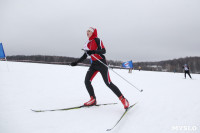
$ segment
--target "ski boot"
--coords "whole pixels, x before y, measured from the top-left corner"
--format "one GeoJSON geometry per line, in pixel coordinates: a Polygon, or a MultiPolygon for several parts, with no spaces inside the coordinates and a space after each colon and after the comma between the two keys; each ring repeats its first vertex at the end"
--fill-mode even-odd
{"type": "Polygon", "coordinates": [[[127,109],[129,107],[129,103],[127,99],[126,98],[125,99],[123,95],[119,97],[119,98],[122,103],[124,107],[124,109],[127,109]]]}
{"type": "Polygon", "coordinates": [[[96,97],[95,99],[92,95],[91,98],[88,102],[84,103],[84,106],[89,106],[96,105],[97,104],[96,99],[96,97]]]}

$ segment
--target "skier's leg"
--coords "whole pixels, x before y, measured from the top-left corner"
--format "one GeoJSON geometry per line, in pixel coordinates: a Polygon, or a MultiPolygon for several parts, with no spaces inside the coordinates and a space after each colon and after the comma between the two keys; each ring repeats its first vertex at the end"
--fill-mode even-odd
{"type": "Polygon", "coordinates": [[[185,70],[185,77],[186,79],[186,74],[187,72],[185,70]]]}
{"type": "Polygon", "coordinates": [[[119,98],[122,94],[118,87],[112,83],[110,77],[109,73],[108,68],[107,68],[103,66],[104,68],[100,70],[100,72],[106,85],[107,85],[119,98]]]}
{"type": "Polygon", "coordinates": [[[100,72],[106,85],[116,94],[124,106],[125,110],[126,109],[129,107],[129,103],[127,99],[125,98],[124,97],[121,92],[116,85],[115,85],[111,82],[109,72],[107,67],[103,66],[102,68],[101,66],[100,72]]]}
{"type": "Polygon", "coordinates": [[[87,89],[90,96],[90,97],[93,96],[93,98],[97,98],[95,96],[93,87],[91,83],[93,79],[98,72],[98,71],[95,70],[90,67],[88,71],[87,72],[85,79],[85,85],[87,89]]]}
{"type": "Polygon", "coordinates": [[[188,70],[188,74],[191,79],[192,79],[192,78],[189,71],[188,70]]]}

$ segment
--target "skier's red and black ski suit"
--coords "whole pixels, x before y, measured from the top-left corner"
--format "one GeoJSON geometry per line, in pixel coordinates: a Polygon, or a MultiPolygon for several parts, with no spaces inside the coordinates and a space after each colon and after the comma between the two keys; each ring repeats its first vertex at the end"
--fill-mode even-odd
{"type": "MultiPolygon", "coordinates": [[[[106,53],[106,51],[102,41],[98,38],[97,37],[97,30],[95,29],[93,34],[89,39],[87,43],[85,44],[84,49],[85,50],[89,50],[96,51],[94,52],[96,53],[91,55],[92,63],[88,71],[87,72],[85,79],[85,84],[88,91],[89,95],[94,97],[95,98],[96,98],[93,87],[91,84],[91,83],[93,79],[96,75],[99,71],[100,72],[106,85],[119,97],[123,95],[122,94],[118,88],[118,87],[114,85],[111,81],[108,69],[108,67],[107,67],[97,60],[98,59],[103,62],[103,63],[107,65],[106,59],[104,55],[102,55],[106,53]]],[[[87,53],[85,53],[77,62],[77,63],[81,62],[87,58],[87,53]]]]}

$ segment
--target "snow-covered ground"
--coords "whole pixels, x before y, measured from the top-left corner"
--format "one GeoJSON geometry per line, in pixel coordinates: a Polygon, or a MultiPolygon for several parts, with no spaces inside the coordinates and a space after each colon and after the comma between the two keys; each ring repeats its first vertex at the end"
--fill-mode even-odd
{"type": "MultiPolygon", "coordinates": [[[[29,63],[4,62],[0,61],[0,133],[107,133],[106,129],[111,128],[120,117],[124,110],[122,105],[118,99],[104,83],[99,73],[94,79],[93,84],[98,102],[99,103],[106,103],[117,102],[117,105],[112,105],[64,111],[37,113],[31,111],[31,109],[51,109],[71,107],[81,105],[90,99],[84,84],[84,80],[88,67],[75,67],[60,65],[56,65],[29,63]]],[[[138,102],[138,104],[132,108],[115,129],[110,132],[123,133],[181,133],[185,132],[200,133],[200,75],[192,74],[193,80],[188,78],[184,79],[183,73],[152,72],[144,71],[135,71],[131,74],[126,70],[114,70],[139,88],[144,90],[143,94],[125,82],[110,70],[111,79],[120,89],[127,98],[131,104],[138,102]]]]}

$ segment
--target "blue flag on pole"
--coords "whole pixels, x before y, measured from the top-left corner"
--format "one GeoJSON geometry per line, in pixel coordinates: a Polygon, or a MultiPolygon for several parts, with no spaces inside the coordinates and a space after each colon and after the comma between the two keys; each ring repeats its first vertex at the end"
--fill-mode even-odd
{"type": "Polygon", "coordinates": [[[123,63],[122,62],[122,67],[127,68],[133,68],[133,64],[132,61],[128,61],[123,63]]]}
{"type": "Polygon", "coordinates": [[[4,58],[5,59],[6,58],[3,47],[2,43],[0,43],[0,58],[4,58]]]}

